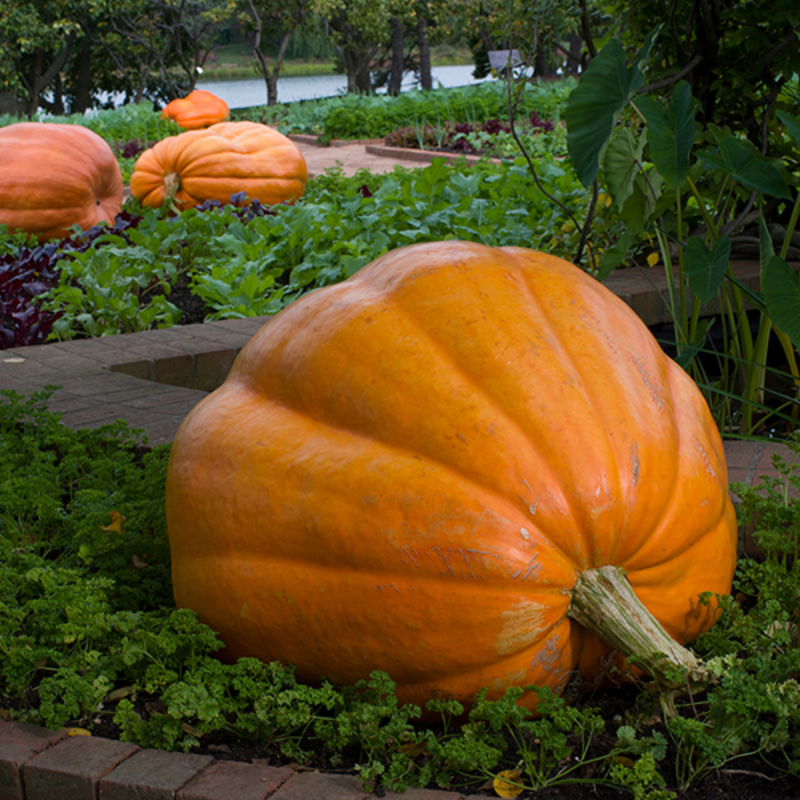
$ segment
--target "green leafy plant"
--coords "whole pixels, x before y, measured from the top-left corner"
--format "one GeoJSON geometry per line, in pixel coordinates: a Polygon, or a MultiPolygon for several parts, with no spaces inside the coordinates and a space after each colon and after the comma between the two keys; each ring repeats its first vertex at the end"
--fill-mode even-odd
{"type": "MultiPolygon", "coordinates": [[[[800,340],[797,312],[800,295],[796,278],[785,260],[800,213],[800,196],[791,188],[796,183],[781,162],[763,156],[751,143],[730,131],[712,126],[697,131],[694,119],[696,106],[686,82],[677,82],[667,106],[650,96],[636,96],[643,81],[641,70],[658,30],[654,30],[629,67],[619,41],[611,40],[593,60],[567,104],[568,148],[580,180],[587,188],[596,181],[602,164],[603,185],[626,228],[625,237],[599,266],[598,277],[603,278],[652,232],[667,273],[668,303],[674,326],[678,362],[690,371],[705,391],[721,429],[751,435],[764,425],[764,414],[782,413],[765,405],[766,362],[770,333],[776,333],[783,347],[793,380],[799,377],[793,348],[800,340]],[[761,292],[742,285],[731,268],[731,233],[741,228],[751,211],[771,199],[784,205],[796,197],[777,255],[762,217],[760,230],[761,292]],[[721,354],[717,352],[719,378],[710,377],[695,358],[704,345],[711,320],[699,318],[704,307],[717,311],[723,324],[724,342],[721,354]],[[747,314],[749,305],[760,313],[757,333],[753,337],[747,314]],[[692,156],[698,138],[706,145],[692,156]]],[[[796,154],[800,149],[800,120],[778,111],[785,139],[793,140],[796,154]]],[[[783,411],[782,416],[791,420],[791,412],[783,411]]]]}
{"type": "MultiPolygon", "coordinates": [[[[162,210],[133,208],[142,218],[125,232],[125,237],[102,233],[87,250],[59,260],[59,283],[38,298],[41,309],[62,314],[54,326],[53,338],[67,339],[171,326],[179,321],[178,313],[169,296],[180,279],[209,306],[208,320],[272,314],[307,291],[342,280],[390,249],[414,242],[456,238],[496,245],[541,246],[558,255],[573,247],[574,229],[562,229],[567,218],[552,206],[518,163],[474,166],[468,174],[441,159],[422,170],[397,170],[389,175],[377,176],[364,171],[350,179],[333,172],[313,179],[303,200],[293,206],[276,206],[271,213],[244,221],[232,205],[202,211],[192,208],[175,217],[162,210]]],[[[544,154],[539,165],[551,192],[575,208],[586,198],[566,163],[544,154]]]]}

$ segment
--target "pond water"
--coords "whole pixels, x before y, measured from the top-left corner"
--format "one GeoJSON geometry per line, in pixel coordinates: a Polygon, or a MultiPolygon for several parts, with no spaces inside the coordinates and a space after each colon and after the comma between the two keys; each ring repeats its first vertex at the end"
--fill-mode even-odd
{"type": "MultiPolygon", "coordinates": [[[[335,96],[346,92],[347,82],[345,75],[319,75],[315,76],[278,77],[278,102],[281,103],[335,96]]],[[[225,101],[230,108],[239,108],[266,104],[267,99],[266,84],[262,77],[245,79],[212,81],[198,81],[196,88],[212,92],[225,101]]],[[[433,66],[432,73],[434,88],[440,87],[445,88],[476,84],[493,78],[477,80],[471,76],[474,65],[433,66]]],[[[416,84],[413,73],[404,74],[402,90],[407,91],[414,88],[416,84]]]]}

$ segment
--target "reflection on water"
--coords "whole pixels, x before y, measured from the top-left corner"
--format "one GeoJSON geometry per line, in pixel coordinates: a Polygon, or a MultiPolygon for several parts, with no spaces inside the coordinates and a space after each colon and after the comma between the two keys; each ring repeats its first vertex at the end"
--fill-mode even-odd
{"type": "MultiPolygon", "coordinates": [[[[314,76],[278,77],[278,99],[280,103],[335,96],[346,92],[347,84],[346,75],[320,75],[314,76]]],[[[212,92],[225,101],[230,108],[239,108],[266,104],[267,99],[266,84],[262,77],[246,79],[217,81],[199,81],[196,88],[212,92]]],[[[434,87],[438,85],[445,88],[475,84],[487,79],[477,80],[472,77],[473,65],[456,65],[450,66],[432,67],[434,87]]],[[[413,73],[406,73],[402,87],[403,92],[412,89],[416,85],[413,73]]]]}

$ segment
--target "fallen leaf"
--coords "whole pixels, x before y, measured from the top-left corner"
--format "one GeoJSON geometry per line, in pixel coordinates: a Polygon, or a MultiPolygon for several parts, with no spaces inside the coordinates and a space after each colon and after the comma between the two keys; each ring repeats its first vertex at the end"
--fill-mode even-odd
{"type": "Polygon", "coordinates": [[[104,698],[104,702],[111,702],[119,700],[124,698],[130,695],[133,689],[132,685],[116,689],[111,692],[104,698]]]}
{"type": "Polygon", "coordinates": [[[69,736],[92,736],[91,732],[85,729],[79,728],[65,728],[65,730],[69,736]]]}
{"type": "Polygon", "coordinates": [[[398,751],[413,758],[418,755],[430,756],[424,742],[418,742],[416,743],[409,743],[403,744],[398,747],[398,751]]]}
{"type": "Polygon", "coordinates": [[[506,770],[498,773],[493,782],[493,788],[497,795],[503,798],[517,798],[522,792],[525,787],[517,782],[522,774],[522,769],[515,769],[513,770],[506,770]]]}
{"type": "Polygon", "coordinates": [[[659,261],[659,254],[656,252],[652,252],[647,258],[647,262],[650,267],[654,267],[659,261]]]}
{"type": "Polygon", "coordinates": [[[116,532],[122,532],[123,522],[125,521],[125,517],[120,513],[114,510],[113,509],[110,513],[112,520],[111,524],[107,526],[101,526],[103,531],[116,532]]]}

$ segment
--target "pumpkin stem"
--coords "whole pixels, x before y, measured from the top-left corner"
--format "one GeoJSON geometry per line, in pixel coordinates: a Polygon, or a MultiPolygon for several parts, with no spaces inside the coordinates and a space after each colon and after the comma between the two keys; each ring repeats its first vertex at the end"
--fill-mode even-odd
{"type": "Polygon", "coordinates": [[[180,175],[175,172],[169,172],[164,175],[163,183],[164,191],[164,204],[168,203],[174,199],[181,186],[181,182],[180,175]]]}
{"type": "Polygon", "coordinates": [[[567,615],[628,658],[634,657],[635,663],[654,678],[664,689],[674,689],[691,684],[707,683],[709,676],[703,664],[687,649],[673,639],[638,598],[634,592],[622,569],[610,565],[584,571],[579,577],[571,594],[573,598],[567,615]],[[684,678],[676,680],[676,668],[684,678]]]}

